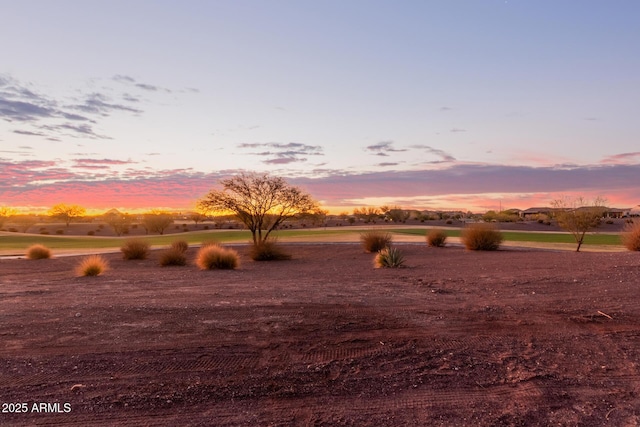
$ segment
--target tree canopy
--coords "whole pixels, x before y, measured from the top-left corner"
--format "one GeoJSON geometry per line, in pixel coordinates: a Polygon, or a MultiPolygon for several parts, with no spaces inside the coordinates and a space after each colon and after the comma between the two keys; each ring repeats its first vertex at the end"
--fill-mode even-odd
{"type": "Polygon", "coordinates": [[[583,244],[586,233],[599,225],[602,217],[606,209],[605,206],[606,201],[602,198],[597,198],[589,204],[584,198],[580,197],[574,200],[566,199],[559,199],[554,201],[553,205],[555,209],[554,216],[559,226],[572,234],[576,241],[577,245],[576,252],[580,250],[581,245],[583,244]]]}
{"type": "Polygon", "coordinates": [[[286,220],[299,215],[315,211],[318,207],[317,203],[311,196],[300,189],[287,183],[283,178],[257,173],[243,173],[231,178],[221,180],[222,190],[213,189],[202,199],[198,201],[198,207],[201,211],[222,214],[233,214],[251,231],[254,245],[258,245],[267,240],[271,232],[286,220]]]}
{"type": "Polygon", "coordinates": [[[68,227],[71,221],[84,216],[86,212],[85,208],[78,205],[69,205],[62,203],[54,205],[49,211],[49,215],[53,218],[61,219],[66,225],[68,227]]]}

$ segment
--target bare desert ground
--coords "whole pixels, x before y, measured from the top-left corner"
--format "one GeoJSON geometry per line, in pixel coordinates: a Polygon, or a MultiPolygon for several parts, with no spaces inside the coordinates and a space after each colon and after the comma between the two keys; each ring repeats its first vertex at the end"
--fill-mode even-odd
{"type": "Polygon", "coordinates": [[[67,256],[48,260],[0,259],[0,392],[1,400],[0,425],[54,425],[379,426],[421,425],[440,426],[632,426],[640,424],[640,253],[582,253],[512,248],[495,252],[470,252],[458,247],[430,248],[423,244],[398,244],[407,256],[407,268],[377,270],[372,267],[373,255],[364,253],[358,244],[288,244],[294,260],[264,263],[250,261],[246,246],[235,247],[241,254],[241,268],[234,271],[199,271],[195,266],[159,268],[157,250],[145,261],[123,261],[119,254],[107,254],[112,269],[99,278],[74,277],[73,269],[80,257],[67,256]]]}

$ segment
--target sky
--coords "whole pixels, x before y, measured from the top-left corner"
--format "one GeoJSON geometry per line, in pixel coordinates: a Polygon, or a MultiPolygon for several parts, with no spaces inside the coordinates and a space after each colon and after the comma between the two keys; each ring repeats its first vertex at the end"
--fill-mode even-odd
{"type": "Polygon", "coordinates": [[[79,204],[93,211],[117,208],[132,212],[154,208],[189,210],[221,179],[245,171],[268,172],[303,188],[335,214],[359,206],[397,205],[405,208],[485,211],[490,209],[547,206],[557,197],[605,197],[611,207],[631,207],[640,204],[640,43],[640,2],[633,0],[423,0],[417,1],[337,0],[130,1],[65,0],[0,1],[2,53],[0,64],[0,205],[39,211],[58,203],[79,204]]]}

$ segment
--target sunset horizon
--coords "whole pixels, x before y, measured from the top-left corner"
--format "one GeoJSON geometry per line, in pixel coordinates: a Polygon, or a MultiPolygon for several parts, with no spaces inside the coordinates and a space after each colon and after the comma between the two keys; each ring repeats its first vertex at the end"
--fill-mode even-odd
{"type": "Polygon", "coordinates": [[[612,7],[599,2],[499,1],[450,3],[438,2],[367,3],[227,2],[159,4],[153,2],[92,4],[69,0],[32,6],[16,2],[5,8],[7,24],[1,30],[10,62],[0,69],[0,206],[41,213],[57,203],[78,204],[94,214],[114,208],[138,213],[153,209],[189,211],[223,178],[247,171],[280,176],[306,191],[333,215],[359,207],[388,205],[420,210],[456,210],[480,213],[492,210],[549,206],[559,197],[605,198],[609,207],[628,208],[640,205],[637,107],[640,61],[632,54],[640,31],[633,19],[640,7],[631,1],[612,7]]]}

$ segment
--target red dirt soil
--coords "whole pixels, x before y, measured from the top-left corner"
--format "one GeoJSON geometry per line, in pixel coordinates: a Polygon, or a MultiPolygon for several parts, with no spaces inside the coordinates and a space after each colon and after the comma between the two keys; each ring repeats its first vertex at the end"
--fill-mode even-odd
{"type": "MultiPolygon", "coordinates": [[[[287,245],[295,259],[281,262],[252,262],[245,246],[235,247],[241,254],[241,268],[234,271],[201,271],[194,267],[159,267],[157,250],[145,261],[124,261],[119,254],[106,254],[112,269],[100,277],[75,277],[73,270],[80,257],[64,257],[47,260],[0,260],[0,367],[1,425],[180,425],[253,426],[257,425],[372,426],[426,425],[437,426],[549,426],[631,426],[640,424],[640,258],[638,253],[586,253],[522,250],[471,252],[455,247],[440,249],[417,245],[397,245],[406,254],[406,269],[373,269],[373,255],[352,244],[287,245]],[[49,403],[49,412],[35,412],[32,404],[49,403]],[[15,413],[15,404],[27,403],[27,413],[15,413]]],[[[196,249],[188,250],[191,261],[196,249]]]]}

